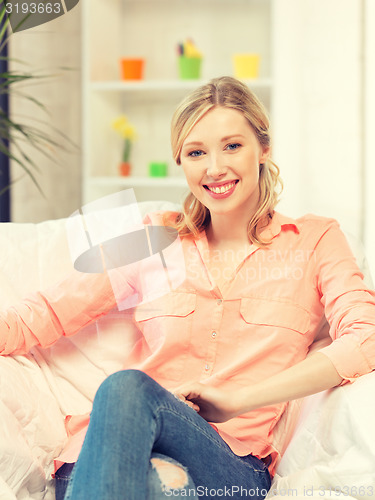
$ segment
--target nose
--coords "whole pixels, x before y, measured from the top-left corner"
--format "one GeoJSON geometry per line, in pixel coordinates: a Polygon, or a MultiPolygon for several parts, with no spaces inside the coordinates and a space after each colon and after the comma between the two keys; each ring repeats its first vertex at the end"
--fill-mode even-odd
{"type": "Polygon", "coordinates": [[[223,159],[220,155],[211,155],[208,159],[207,172],[207,176],[211,177],[215,179],[219,178],[226,174],[227,168],[225,163],[223,159]]]}

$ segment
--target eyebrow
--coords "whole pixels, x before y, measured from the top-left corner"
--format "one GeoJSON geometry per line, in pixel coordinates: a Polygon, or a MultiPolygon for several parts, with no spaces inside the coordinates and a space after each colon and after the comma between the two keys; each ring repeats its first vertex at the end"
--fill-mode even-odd
{"type": "Polygon", "coordinates": [[[244,138],[244,135],[242,134],[231,134],[233,135],[226,136],[221,139],[221,142],[225,142],[231,139],[236,138],[244,138]]]}
{"type": "MultiPolygon", "coordinates": [[[[226,136],[221,139],[220,142],[225,142],[231,139],[236,138],[243,138],[245,137],[241,134],[234,134],[232,135],[226,136]]],[[[200,146],[204,145],[204,143],[200,141],[190,141],[192,142],[185,143],[183,146],[183,148],[193,146],[200,146]]]]}
{"type": "Polygon", "coordinates": [[[184,147],[193,146],[202,146],[203,144],[203,142],[197,141],[194,141],[186,143],[183,145],[183,149],[184,147]]]}

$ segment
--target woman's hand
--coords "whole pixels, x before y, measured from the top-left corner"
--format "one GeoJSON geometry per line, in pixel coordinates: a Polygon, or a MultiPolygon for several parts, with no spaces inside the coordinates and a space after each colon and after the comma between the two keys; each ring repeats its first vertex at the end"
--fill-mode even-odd
{"type": "Polygon", "coordinates": [[[257,383],[238,388],[230,392],[198,382],[184,385],[174,391],[175,395],[194,409],[205,419],[210,422],[224,422],[230,419],[256,409],[304,397],[339,385],[343,380],[330,359],[322,353],[316,352],[299,363],[283,371],[257,383]]]}
{"type": "Polygon", "coordinates": [[[237,415],[236,407],[233,394],[226,391],[197,382],[182,386],[174,391],[175,396],[182,400],[199,413],[203,418],[209,422],[224,422],[232,418],[237,415]]]}

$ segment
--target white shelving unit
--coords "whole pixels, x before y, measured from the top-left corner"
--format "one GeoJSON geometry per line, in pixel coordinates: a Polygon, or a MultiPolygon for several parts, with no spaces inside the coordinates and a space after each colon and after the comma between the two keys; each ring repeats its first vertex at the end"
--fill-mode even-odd
{"type": "Polygon", "coordinates": [[[166,199],[180,203],[187,192],[187,186],[180,168],[174,164],[171,154],[169,138],[171,117],[177,104],[188,92],[216,76],[233,74],[232,57],[233,53],[256,52],[261,56],[260,78],[247,82],[268,108],[272,107],[273,85],[271,75],[271,0],[106,0],[83,0],[83,124],[83,204],[125,188],[134,188],[137,200],[166,199]],[[177,43],[191,37],[204,54],[201,80],[179,80],[177,72],[177,43]],[[138,137],[133,147],[131,158],[132,174],[128,177],[121,177],[118,173],[118,165],[121,160],[122,140],[111,127],[112,120],[124,113],[136,128],[138,137]],[[119,59],[124,56],[143,57],[145,61],[145,75],[143,81],[124,81],[120,80],[119,59]],[[148,164],[152,161],[164,161],[168,163],[168,178],[153,178],[148,176],[148,164]]]}
{"type": "MultiPolygon", "coordinates": [[[[179,92],[183,91],[184,93],[194,89],[198,86],[205,83],[205,80],[164,80],[142,81],[137,82],[135,81],[102,81],[92,82],[90,86],[92,91],[107,92],[105,91],[112,92],[116,91],[123,92],[149,92],[156,93],[179,92]]],[[[266,91],[271,88],[271,79],[262,78],[264,79],[249,80],[247,83],[255,91],[266,91]]]]}

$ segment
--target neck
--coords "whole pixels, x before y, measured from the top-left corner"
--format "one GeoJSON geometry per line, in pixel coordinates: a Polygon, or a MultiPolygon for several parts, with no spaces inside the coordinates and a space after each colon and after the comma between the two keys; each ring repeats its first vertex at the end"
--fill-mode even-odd
{"type": "Polygon", "coordinates": [[[248,217],[236,218],[235,221],[225,215],[217,214],[211,214],[211,219],[210,224],[206,232],[208,241],[213,245],[240,244],[250,244],[247,230],[249,221],[248,217]]]}
{"type": "MultiPolygon", "coordinates": [[[[211,214],[211,220],[206,232],[207,240],[211,246],[242,245],[251,245],[252,243],[249,238],[248,231],[248,224],[250,219],[247,217],[238,217],[234,220],[223,214],[211,214]]],[[[269,224],[269,217],[265,216],[258,222],[258,228],[261,230],[269,224]]]]}

